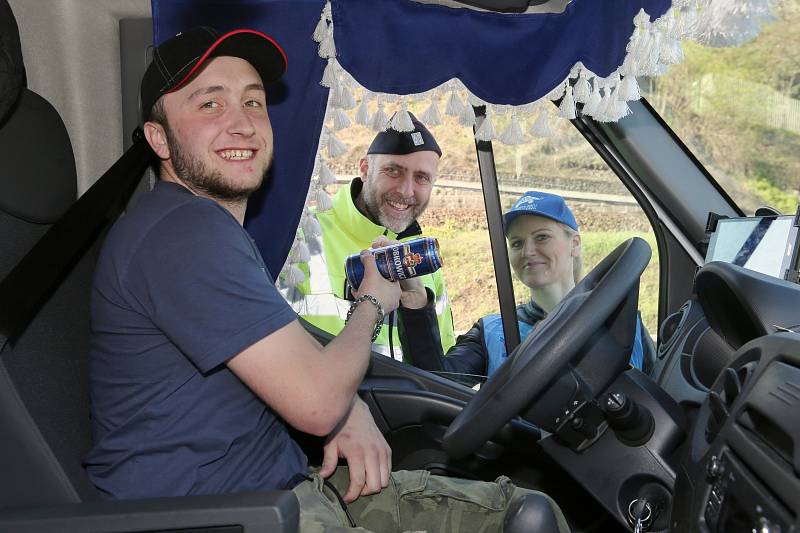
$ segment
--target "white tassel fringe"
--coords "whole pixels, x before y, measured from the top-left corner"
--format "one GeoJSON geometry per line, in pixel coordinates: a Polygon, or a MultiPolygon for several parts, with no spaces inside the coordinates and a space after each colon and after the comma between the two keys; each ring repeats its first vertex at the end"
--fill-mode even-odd
{"type": "Polygon", "coordinates": [[[552,137],[554,133],[550,126],[548,114],[546,107],[542,106],[540,112],[529,131],[530,134],[537,137],[547,138],[552,137]]]}
{"type": "Polygon", "coordinates": [[[491,115],[487,109],[487,114],[484,119],[481,125],[475,133],[475,138],[479,141],[491,141],[497,138],[497,135],[493,124],[491,115]]]}
{"type": "Polygon", "coordinates": [[[517,145],[526,143],[526,139],[522,128],[520,124],[516,113],[512,113],[510,121],[508,125],[499,137],[500,142],[507,145],[517,145]]]}
{"type": "Polygon", "coordinates": [[[321,187],[316,190],[315,197],[318,212],[323,212],[332,209],[332,200],[328,193],[321,187]]]}
{"type": "Polygon", "coordinates": [[[415,130],[412,120],[405,104],[403,104],[400,110],[395,113],[391,120],[391,128],[398,132],[407,132],[415,130]]]}
{"type": "Polygon", "coordinates": [[[290,264],[285,270],[284,276],[284,280],[287,285],[294,287],[304,282],[305,280],[305,276],[303,272],[297,266],[290,264]]]}

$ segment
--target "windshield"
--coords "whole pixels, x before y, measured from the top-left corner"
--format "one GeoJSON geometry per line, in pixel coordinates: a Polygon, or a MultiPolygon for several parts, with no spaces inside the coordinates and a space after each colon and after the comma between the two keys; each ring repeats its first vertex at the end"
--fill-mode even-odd
{"type": "MultiPolygon", "coordinates": [[[[572,124],[565,120],[554,120],[549,124],[553,135],[546,137],[531,136],[526,143],[512,146],[496,143],[493,147],[497,174],[504,210],[510,208],[525,190],[544,191],[562,196],[576,217],[581,236],[581,264],[579,278],[586,274],[621,243],[634,236],[645,239],[653,251],[653,256],[640,281],[639,308],[644,325],[654,336],[657,330],[659,283],[659,260],[654,232],[644,212],[620,180],[572,124]]],[[[531,299],[530,290],[515,275],[514,292],[517,303],[522,304],[531,299]]]]}
{"type": "Polygon", "coordinates": [[[643,94],[728,194],[747,215],[752,215],[757,208],[766,205],[788,214],[795,214],[800,187],[800,58],[797,54],[800,38],[797,27],[800,22],[800,0],[788,0],[774,9],[778,19],[764,26],[758,37],[740,47],[720,49],[703,47],[689,42],[684,43],[685,62],[671,67],[666,75],[649,79],[642,83],[643,94]]]}

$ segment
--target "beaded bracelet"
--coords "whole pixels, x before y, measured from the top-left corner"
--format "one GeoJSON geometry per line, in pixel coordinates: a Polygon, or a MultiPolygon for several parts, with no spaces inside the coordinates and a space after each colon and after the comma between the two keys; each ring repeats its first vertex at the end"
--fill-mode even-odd
{"type": "Polygon", "coordinates": [[[374,332],[371,341],[374,342],[377,338],[383,325],[384,313],[382,306],[377,298],[368,294],[364,294],[353,301],[346,315],[345,324],[349,321],[356,307],[363,301],[368,301],[376,306],[378,315],[376,320],[374,332]]]}

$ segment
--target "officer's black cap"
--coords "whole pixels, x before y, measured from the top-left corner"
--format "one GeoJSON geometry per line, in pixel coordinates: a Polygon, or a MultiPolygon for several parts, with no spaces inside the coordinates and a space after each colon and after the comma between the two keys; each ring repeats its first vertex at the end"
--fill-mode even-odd
{"type": "Polygon", "coordinates": [[[431,133],[413,114],[409,113],[414,129],[408,132],[399,132],[390,128],[381,132],[375,137],[366,153],[368,154],[381,154],[404,155],[421,151],[434,151],[441,157],[442,151],[431,133]]]}

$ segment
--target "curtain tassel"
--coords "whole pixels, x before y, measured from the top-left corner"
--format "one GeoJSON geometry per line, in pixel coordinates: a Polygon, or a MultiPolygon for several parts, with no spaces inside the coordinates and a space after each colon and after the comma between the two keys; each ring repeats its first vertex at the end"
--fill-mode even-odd
{"type": "Polygon", "coordinates": [[[549,124],[549,114],[547,109],[542,105],[540,111],[529,131],[530,134],[536,137],[548,138],[553,136],[554,133],[549,124]]]}
{"type": "Polygon", "coordinates": [[[340,131],[350,126],[351,122],[349,118],[342,108],[334,108],[332,111],[332,125],[334,131],[340,131]]]}
{"type": "Polygon", "coordinates": [[[462,110],[462,111],[458,119],[460,125],[472,128],[475,124],[476,119],[474,110],[473,106],[469,104],[464,104],[462,110]]]}
{"type": "Polygon", "coordinates": [[[575,103],[573,93],[573,88],[567,83],[565,94],[559,106],[559,115],[564,118],[569,119],[575,119],[576,117],[575,103]]]}
{"type": "Polygon", "coordinates": [[[491,141],[497,138],[497,134],[492,121],[491,115],[487,108],[487,113],[483,120],[482,124],[475,133],[475,138],[479,141],[491,141]]]}
{"type": "Polygon", "coordinates": [[[368,107],[368,100],[365,95],[364,95],[360,104],[356,112],[355,118],[355,122],[360,125],[364,126],[368,126],[370,122],[369,112],[368,107]]]}
{"type": "Polygon", "coordinates": [[[626,101],[637,100],[641,97],[638,83],[635,76],[630,74],[623,77],[619,87],[619,100],[626,101]]]}
{"type": "Polygon", "coordinates": [[[463,109],[464,105],[458,97],[455,91],[451,91],[447,102],[445,111],[446,115],[457,117],[461,116],[463,109]]]}
{"type": "Polygon", "coordinates": [[[317,212],[322,212],[330,210],[332,207],[332,200],[329,195],[322,187],[318,187],[315,194],[315,199],[317,207],[317,212]]]}
{"type": "Polygon", "coordinates": [[[391,128],[398,132],[408,132],[414,130],[413,122],[407,109],[407,105],[403,103],[400,110],[395,113],[391,120],[391,128]]]}
{"type": "Polygon", "coordinates": [[[500,142],[507,145],[513,145],[524,144],[526,141],[524,133],[519,121],[516,113],[512,113],[510,121],[508,125],[499,137],[500,142]]]}
{"type": "Polygon", "coordinates": [[[318,183],[323,186],[332,184],[336,182],[335,176],[325,161],[321,161],[319,169],[318,179],[318,183]]]}
{"type": "Polygon", "coordinates": [[[303,272],[297,266],[293,264],[289,264],[285,269],[284,274],[284,280],[286,284],[292,287],[295,287],[305,281],[305,276],[303,272]]]}
{"type": "Polygon", "coordinates": [[[347,146],[334,135],[330,132],[328,135],[327,149],[328,147],[328,157],[333,158],[339,157],[347,153],[347,146]]]}
{"type": "Polygon", "coordinates": [[[384,113],[383,105],[379,103],[376,112],[373,117],[371,123],[371,129],[376,132],[384,131],[388,128],[389,124],[389,120],[385,112],[384,113]]]}
{"type": "Polygon", "coordinates": [[[442,119],[437,105],[435,96],[431,96],[430,103],[426,110],[421,114],[420,118],[421,122],[428,126],[434,126],[442,124],[442,119]]]}

